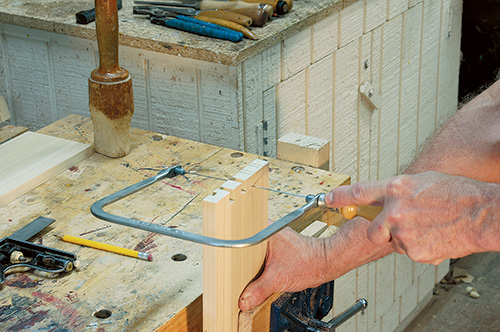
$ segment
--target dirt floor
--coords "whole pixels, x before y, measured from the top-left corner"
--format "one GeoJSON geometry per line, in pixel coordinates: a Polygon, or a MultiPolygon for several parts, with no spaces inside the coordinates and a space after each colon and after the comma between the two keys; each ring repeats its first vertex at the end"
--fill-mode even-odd
{"type": "Polygon", "coordinates": [[[458,281],[448,276],[445,283],[438,284],[435,289],[434,294],[430,302],[405,330],[404,332],[448,332],[463,331],[472,332],[476,331],[487,332],[493,332],[500,331],[500,252],[474,254],[458,260],[451,264],[451,271],[458,267],[467,271],[474,279],[470,283],[454,283],[458,281]],[[480,297],[474,298],[469,295],[467,290],[468,286],[476,289],[480,297]]]}

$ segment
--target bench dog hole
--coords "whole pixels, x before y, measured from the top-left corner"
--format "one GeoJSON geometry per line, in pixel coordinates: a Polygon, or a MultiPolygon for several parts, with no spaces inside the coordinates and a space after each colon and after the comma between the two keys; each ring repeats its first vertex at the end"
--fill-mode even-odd
{"type": "Polygon", "coordinates": [[[171,257],[171,259],[174,261],[185,261],[187,258],[187,256],[183,254],[176,254],[171,257]]]}
{"type": "Polygon", "coordinates": [[[94,315],[95,317],[103,319],[108,318],[111,316],[112,312],[110,310],[102,309],[94,313],[94,315]]]}

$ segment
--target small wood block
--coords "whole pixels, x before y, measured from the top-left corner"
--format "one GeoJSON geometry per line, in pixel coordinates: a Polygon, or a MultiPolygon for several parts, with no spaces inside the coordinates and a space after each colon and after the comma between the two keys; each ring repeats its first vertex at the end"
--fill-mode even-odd
{"type": "Polygon", "coordinates": [[[290,133],[279,139],[277,143],[277,157],[280,159],[299,163],[326,170],[329,170],[330,148],[330,142],[327,140],[310,136],[300,134],[290,133]]]}
{"type": "Polygon", "coordinates": [[[4,206],[16,198],[34,188],[86,158],[92,154],[92,148],[90,145],[67,140],[32,132],[27,132],[15,138],[0,145],[0,207],[4,206]]]}

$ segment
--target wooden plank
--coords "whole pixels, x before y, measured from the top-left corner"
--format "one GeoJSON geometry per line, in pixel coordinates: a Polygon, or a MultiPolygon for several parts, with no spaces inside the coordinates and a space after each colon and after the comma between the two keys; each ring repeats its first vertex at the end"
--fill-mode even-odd
{"type": "MultiPolygon", "coordinates": [[[[370,175],[370,164],[372,135],[376,135],[371,130],[370,126],[374,118],[379,111],[371,106],[359,92],[358,97],[358,134],[359,136],[357,166],[357,178],[358,182],[363,181],[369,181],[370,175]]],[[[372,33],[369,33],[362,36],[360,40],[360,54],[358,68],[359,76],[358,80],[359,86],[365,82],[371,82],[371,66],[372,38],[372,33]]],[[[374,87],[374,89],[378,89],[378,87],[374,87]]],[[[378,81],[376,85],[378,86],[378,81]]]]}
{"type": "Polygon", "coordinates": [[[5,143],[0,146],[0,207],[6,205],[16,198],[41,184],[64,170],[73,166],[77,163],[88,157],[92,154],[92,149],[90,145],[71,141],[31,132],[28,132],[5,143]]]}
{"type": "Polygon", "coordinates": [[[25,127],[13,126],[8,125],[0,128],[0,143],[2,143],[8,140],[24,133],[29,129],[25,127]]]}
{"type": "Polygon", "coordinates": [[[300,163],[321,169],[328,170],[330,158],[330,142],[326,140],[315,137],[294,133],[290,133],[278,139],[277,149],[278,155],[278,159],[300,163]]]}
{"type": "Polygon", "coordinates": [[[457,78],[459,74],[460,62],[460,51],[461,29],[463,4],[463,0],[443,0],[440,40],[439,69],[438,94],[437,107],[438,127],[451,117],[457,110],[458,91],[457,78]]]}
{"type": "Polygon", "coordinates": [[[380,111],[380,129],[381,133],[380,140],[380,157],[379,174],[380,178],[386,178],[395,175],[397,171],[398,143],[399,107],[400,94],[399,96],[401,61],[401,54],[402,16],[398,16],[392,20],[383,25],[382,48],[381,91],[382,93],[383,105],[380,111]]]}
{"type": "MultiPolygon", "coordinates": [[[[260,244],[245,248],[214,248],[206,245],[203,250],[203,330],[209,332],[226,332],[237,331],[239,314],[238,299],[245,286],[255,277],[262,267],[267,247],[267,240],[260,244]]],[[[212,237],[228,239],[241,239],[253,235],[267,226],[268,222],[268,192],[254,188],[254,186],[269,187],[269,169],[268,162],[257,159],[234,176],[234,181],[228,181],[213,195],[206,197],[203,201],[203,234],[212,237]]]]}
{"type": "Polygon", "coordinates": [[[438,80],[439,48],[440,40],[439,35],[440,31],[441,5],[441,1],[423,1],[423,17],[422,22],[423,30],[421,42],[422,44],[420,57],[422,62],[420,73],[419,96],[418,138],[418,144],[419,148],[426,143],[427,139],[434,134],[436,127],[437,88],[438,80]]]}
{"type": "MultiPolygon", "coordinates": [[[[374,181],[379,179],[380,159],[380,138],[381,134],[380,129],[380,117],[381,111],[379,110],[373,112],[370,124],[370,157],[369,180],[374,181]]],[[[370,68],[371,81],[378,93],[381,94],[381,82],[382,42],[382,28],[377,28],[372,32],[371,55],[371,63],[369,64],[370,68]]]]}
{"type": "Polygon", "coordinates": [[[420,57],[421,47],[421,43],[416,42],[421,38],[422,28],[422,5],[419,4],[406,11],[403,15],[403,43],[401,68],[400,103],[399,147],[398,164],[398,172],[408,167],[410,163],[416,155],[417,141],[418,107],[418,96],[419,80],[421,61],[420,57]]]}
{"type": "Polygon", "coordinates": [[[358,121],[357,117],[358,109],[358,76],[359,62],[358,58],[359,52],[359,43],[357,40],[341,48],[336,52],[335,63],[334,109],[334,134],[332,152],[332,158],[335,171],[351,175],[353,182],[357,182],[358,131],[358,121]]]}

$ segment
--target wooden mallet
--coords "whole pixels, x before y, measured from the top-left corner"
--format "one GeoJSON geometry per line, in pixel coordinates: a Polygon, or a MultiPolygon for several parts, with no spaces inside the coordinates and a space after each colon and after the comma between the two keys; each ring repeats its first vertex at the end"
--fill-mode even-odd
{"type": "Polygon", "coordinates": [[[131,151],[130,140],[130,123],[134,110],[132,86],[132,80],[127,70],[120,68],[118,58],[118,17],[116,0],[95,0],[96,31],[99,53],[99,67],[92,71],[89,80],[89,105],[94,131],[94,147],[96,152],[111,157],[121,157],[126,155],[131,151]]]}

